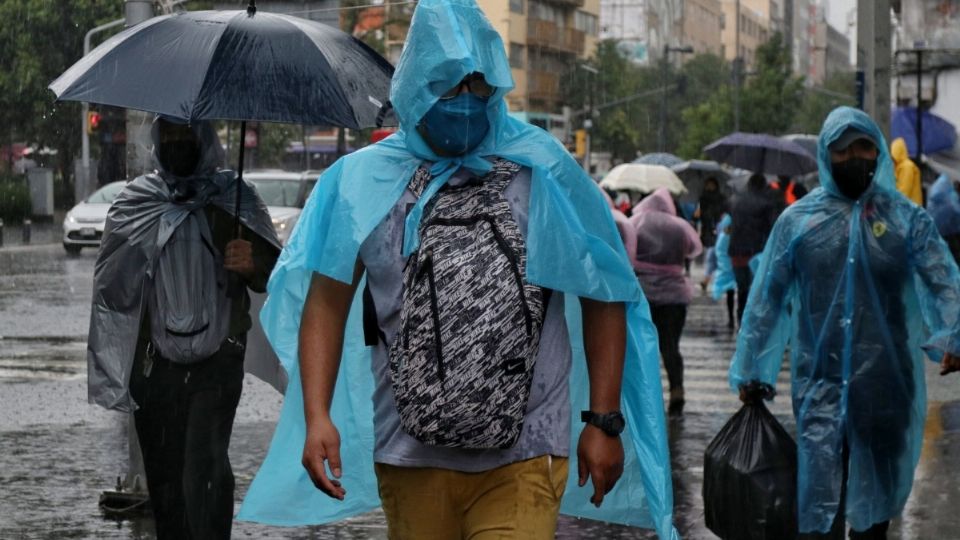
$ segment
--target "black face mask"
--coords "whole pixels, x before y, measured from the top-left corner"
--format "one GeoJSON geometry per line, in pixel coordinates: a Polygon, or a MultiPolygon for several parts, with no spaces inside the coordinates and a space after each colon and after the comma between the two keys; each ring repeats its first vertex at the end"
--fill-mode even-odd
{"type": "Polygon", "coordinates": [[[851,158],[845,161],[832,163],[832,175],[840,192],[845,196],[853,200],[857,200],[868,188],[872,182],[877,163],[876,159],[851,158]]]}
{"type": "Polygon", "coordinates": [[[181,177],[188,177],[195,172],[200,162],[201,156],[201,149],[197,143],[189,141],[172,141],[160,144],[158,155],[160,163],[167,171],[176,176],[181,177]]]}

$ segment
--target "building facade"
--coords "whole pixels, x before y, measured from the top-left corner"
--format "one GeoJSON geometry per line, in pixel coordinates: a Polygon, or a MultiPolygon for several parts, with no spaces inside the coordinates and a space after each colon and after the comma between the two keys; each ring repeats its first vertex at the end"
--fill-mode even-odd
{"type": "Polygon", "coordinates": [[[693,47],[696,54],[713,54],[720,57],[724,57],[724,49],[722,37],[722,30],[724,26],[724,16],[721,0],[685,0],[682,5],[682,37],[680,45],[693,47]]]}
{"type": "Polygon", "coordinates": [[[770,33],[769,18],[767,14],[769,7],[769,2],[752,2],[758,6],[766,6],[762,12],[750,7],[750,0],[723,0],[724,26],[722,32],[722,39],[725,59],[732,61],[739,57],[743,60],[745,68],[748,70],[754,66],[757,48],[768,40],[770,33]],[[739,3],[739,13],[735,12],[739,3]]]}

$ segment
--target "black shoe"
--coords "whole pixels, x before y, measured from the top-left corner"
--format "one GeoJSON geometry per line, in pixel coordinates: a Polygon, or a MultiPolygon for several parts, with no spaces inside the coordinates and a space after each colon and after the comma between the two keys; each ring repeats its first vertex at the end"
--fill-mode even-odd
{"type": "Polygon", "coordinates": [[[670,389],[670,397],[668,407],[668,414],[674,416],[682,415],[683,409],[685,404],[684,391],[682,387],[670,389]]]}

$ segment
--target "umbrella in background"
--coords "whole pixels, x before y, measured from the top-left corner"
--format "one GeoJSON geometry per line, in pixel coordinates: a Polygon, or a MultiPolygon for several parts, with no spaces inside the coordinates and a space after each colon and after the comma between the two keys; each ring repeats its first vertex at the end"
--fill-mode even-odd
{"type": "Polygon", "coordinates": [[[633,191],[641,193],[650,193],[662,187],[667,188],[673,195],[682,195],[687,191],[682,182],[673,171],[663,165],[651,165],[630,163],[618,165],[611,170],[600,183],[600,187],[621,191],[633,191]]]}
{"type": "Polygon", "coordinates": [[[667,167],[672,167],[683,162],[681,158],[672,154],[663,152],[657,152],[646,154],[634,160],[632,163],[636,164],[659,165],[667,167]]]}
{"type": "Polygon", "coordinates": [[[738,132],[726,136],[705,147],[704,151],[710,158],[722,163],[755,172],[778,175],[797,176],[816,171],[817,165],[815,158],[800,145],[771,135],[738,132]]]}
{"type": "MultiPolygon", "coordinates": [[[[952,149],[957,141],[957,133],[954,126],[948,121],[928,111],[922,111],[923,154],[932,154],[940,151],[952,149]]],[[[898,107],[893,110],[891,121],[891,140],[901,137],[906,141],[909,156],[917,156],[917,140],[916,131],[917,111],[916,107],[898,107]]]]}
{"type": "Polygon", "coordinates": [[[780,138],[797,144],[805,149],[811,156],[816,157],[818,152],[817,148],[818,142],[818,136],[810,134],[789,134],[781,136],[780,138]]]}
{"type": "Polygon", "coordinates": [[[727,191],[727,185],[730,175],[720,167],[716,161],[696,160],[690,160],[671,167],[673,171],[681,180],[687,189],[687,193],[681,197],[680,202],[694,202],[699,201],[706,179],[712,177],[717,180],[721,191],[727,191]]]}
{"type": "MultiPolygon", "coordinates": [[[[152,112],[187,122],[202,120],[241,120],[241,141],[248,121],[258,121],[338,126],[354,129],[376,126],[385,113],[393,67],[381,56],[359,40],[329,26],[293,16],[257,12],[254,0],[250,0],[247,10],[185,12],[156,17],[113,36],[73,65],[49,86],[59,100],[88,102],[152,112]]],[[[240,145],[238,182],[242,182],[244,145],[240,145]]]]}

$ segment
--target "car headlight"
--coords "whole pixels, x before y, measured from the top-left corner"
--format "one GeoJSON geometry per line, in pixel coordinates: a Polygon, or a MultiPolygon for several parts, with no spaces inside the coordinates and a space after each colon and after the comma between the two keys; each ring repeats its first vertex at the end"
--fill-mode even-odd
{"type": "Polygon", "coordinates": [[[65,221],[69,224],[76,224],[77,222],[76,218],[70,213],[69,212],[66,216],[65,221]]]}
{"type": "Polygon", "coordinates": [[[282,219],[273,219],[271,220],[278,237],[282,244],[286,242],[290,235],[299,216],[292,216],[282,219]]]}

